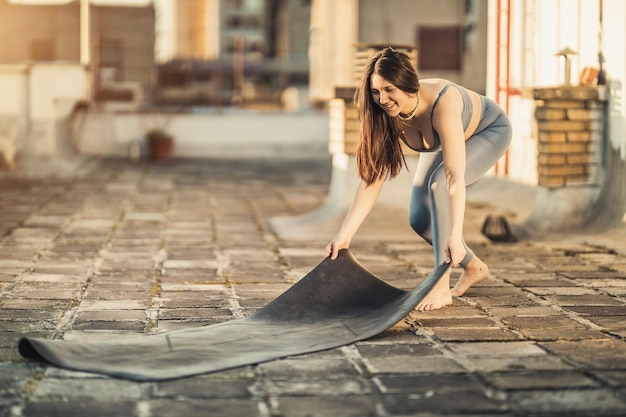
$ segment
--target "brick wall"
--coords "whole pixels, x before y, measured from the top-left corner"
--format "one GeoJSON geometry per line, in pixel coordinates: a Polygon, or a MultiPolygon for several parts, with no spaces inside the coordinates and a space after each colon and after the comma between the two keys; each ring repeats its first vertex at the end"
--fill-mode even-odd
{"type": "Polygon", "coordinates": [[[598,185],[600,180],[602,157],[602,141],[604,133],[604,121],[607,96],[605,87],[567,86],[540,88],[532,90],[536,106],[535,116],[537,124],[538,152],[538,184],[549,187],[563,187],[576,184],[598,185]]]}

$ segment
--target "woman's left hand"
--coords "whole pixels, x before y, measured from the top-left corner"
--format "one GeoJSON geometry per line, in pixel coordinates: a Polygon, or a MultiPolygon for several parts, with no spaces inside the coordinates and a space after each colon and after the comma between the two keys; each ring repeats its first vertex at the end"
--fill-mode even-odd
{"type": "Polygon", "coordinates": [[[446,256],[446,262],[452,267],[456,267],[463,260],[467,253],[464,245],[462,239],[458,238],[450,238],[447,242],[445,250],[446,256]]]}

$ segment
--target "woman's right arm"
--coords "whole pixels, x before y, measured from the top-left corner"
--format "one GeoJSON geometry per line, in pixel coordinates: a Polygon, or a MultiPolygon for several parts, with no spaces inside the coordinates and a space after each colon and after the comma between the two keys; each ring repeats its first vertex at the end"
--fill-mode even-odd
{"type": "Polygon", "coordinates": [[[339,250],[348,248],[353,237],[372,209],[382,189],[385,180],[384,176],[368,186],[362,179],[358,188],[352,205],[338,233],[326,247],[326,253],[332,260],[336,259],[339,250]]]}

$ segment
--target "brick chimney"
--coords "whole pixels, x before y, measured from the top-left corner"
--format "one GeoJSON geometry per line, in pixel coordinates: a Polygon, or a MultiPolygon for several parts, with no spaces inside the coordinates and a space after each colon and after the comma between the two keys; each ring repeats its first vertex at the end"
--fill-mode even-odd
{"type": "Polygon", "coordinates": [[[555,87],[532,89],[536,107],[535,114],[537,126],[538,150],[538,185],[554,188],[576,185],[599,185],[602,179],[602,142],[604,134],[607,95],[606,86],[559,86],[555,87]]]}

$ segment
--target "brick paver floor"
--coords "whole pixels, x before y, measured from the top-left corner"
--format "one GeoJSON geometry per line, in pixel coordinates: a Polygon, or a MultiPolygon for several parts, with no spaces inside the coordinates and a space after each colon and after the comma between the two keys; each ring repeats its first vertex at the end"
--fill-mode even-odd
{"type": "MultiPolygon", "coordinates": [[[[107,340],[212,324],[248,315],[275,298],[321,261],[326,240],[283,240],[268,227],[269,217],[304,213],[321,205],[327,194],[331,168],[330,161],[186,160],[156,164],[106,160],[92,160],[72,175],[36,177],[4,174],[0,179],[0,417],[37,416],[165,416],[285,417],[308,416],[597,416],[626,416],[626,257],[614,248],[561,240],[524,241],[504,244],[478,243],[477,251],[490,266],[493,276],[455,301],[453,306],[433,312],[412,313],[393,328],[372,339],[336,349],[169,382],[139,383],[62,370],[23,360],[16,350],[17,339],[26,334],[70,341],[107,340]]],[[[417,239],[355,240],[351,250],[363,265],[389,283],[409,290],[433,268],[430,247],[417,239]]],[[[476,215],[470,204],[468,216],[476,215]]]]}

